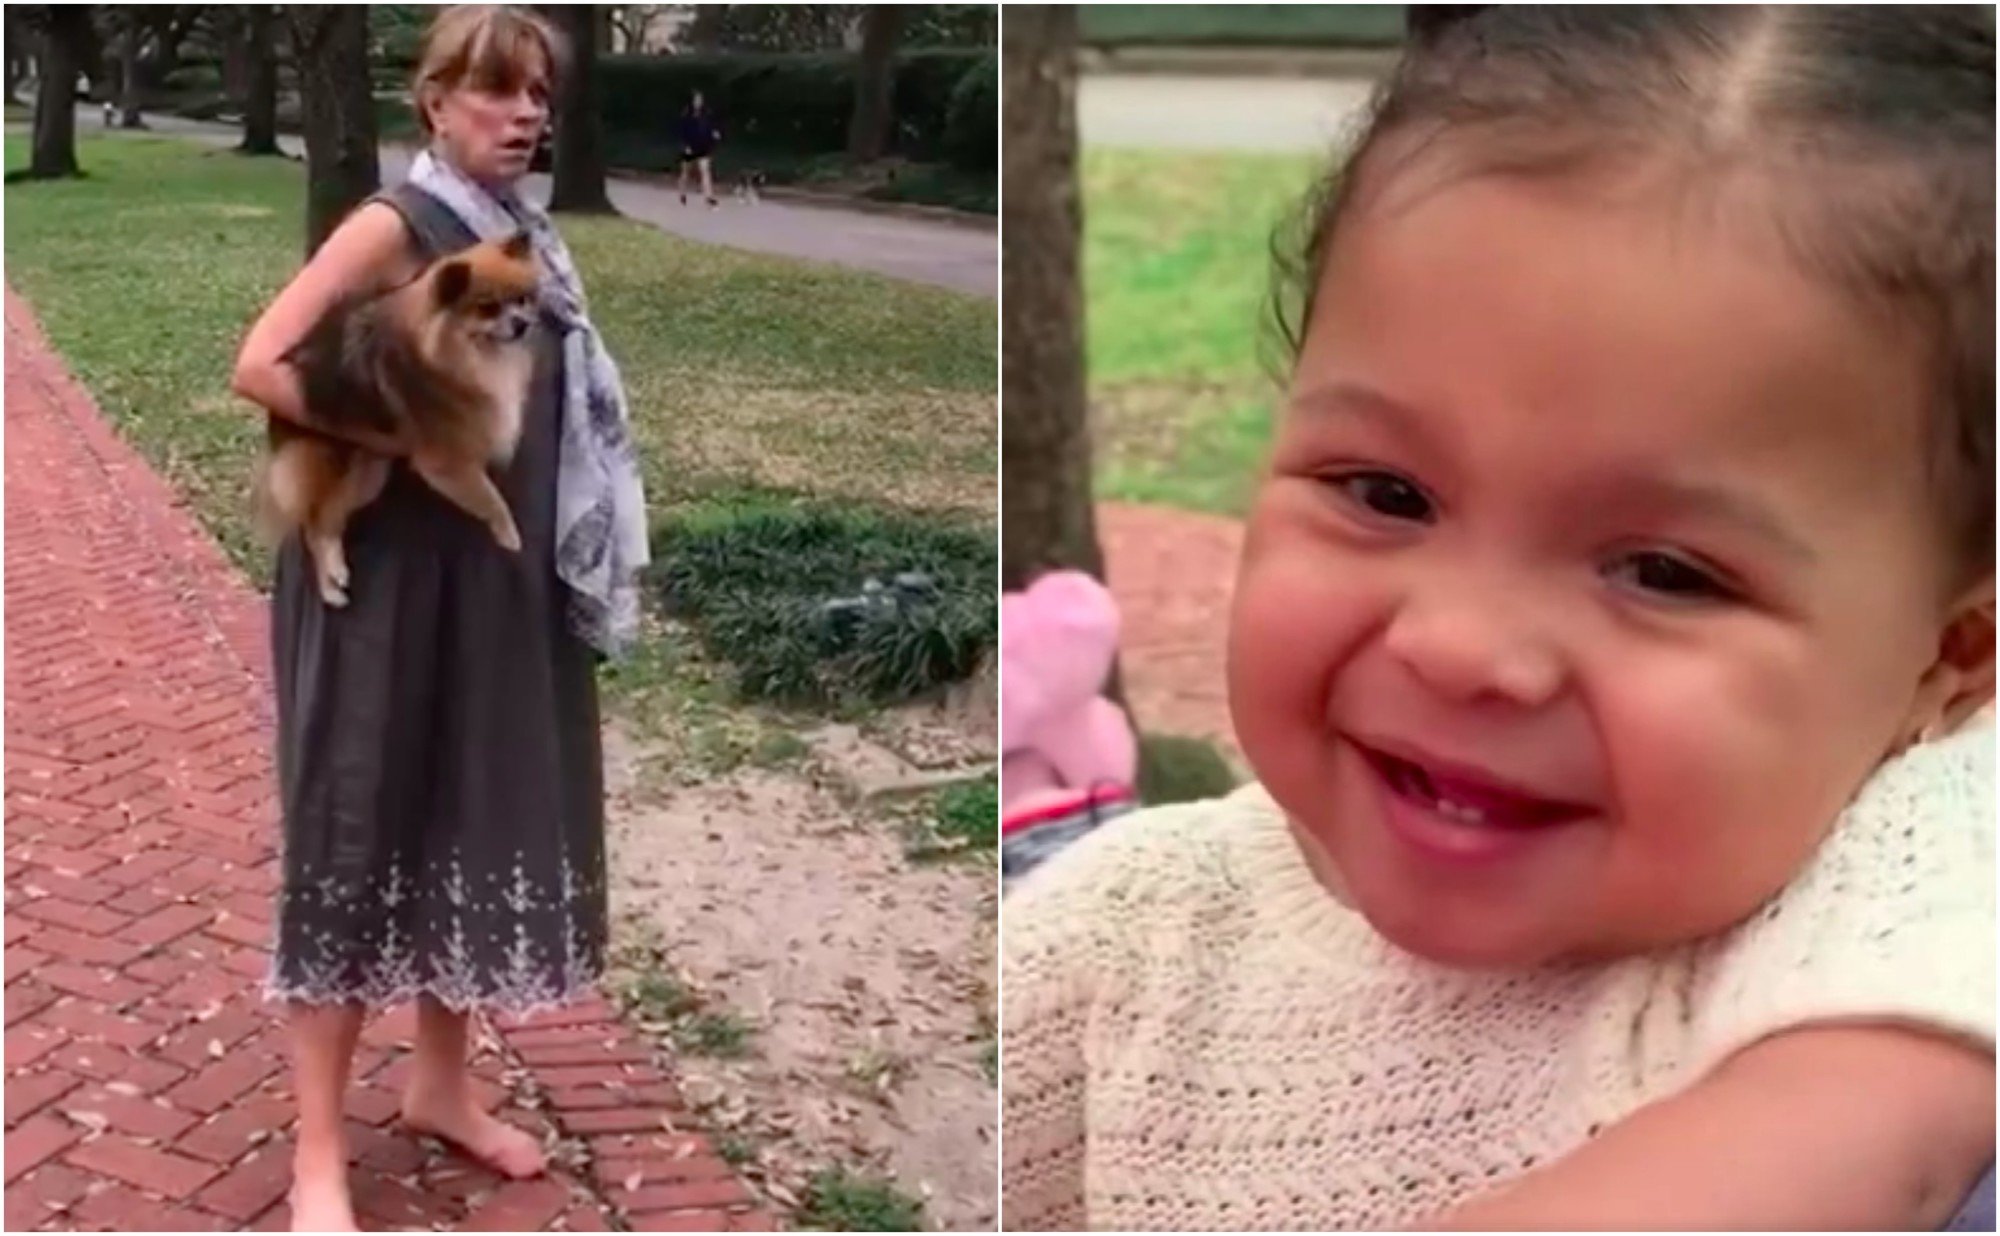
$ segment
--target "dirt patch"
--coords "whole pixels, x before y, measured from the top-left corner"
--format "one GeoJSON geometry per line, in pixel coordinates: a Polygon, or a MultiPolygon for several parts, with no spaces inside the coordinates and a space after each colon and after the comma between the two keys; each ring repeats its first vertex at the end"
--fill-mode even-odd
{"type": "Polygon", "coordinates": [[[645,775],[648,746],[613,728],[606,733],[613,913],[621,941],[649,940],[706,1005],[750,1023],[746,1053],[734,1060],[676,1051],[673,1062],[690,1100],[730,1154],[754,1156],[744,1170],[782,1206],[795,1205],[813,1171],[832,1165],[885,1172],[926,1204],[928,1225],[943,1230],[992,1230],[996,1216],[996,1092],[990,1076],[996,880],[990,862],[912,863],[895,826],[864,798],[819,749],[785,770],[747,768],[693,785],[670,784],[645,775]]]}

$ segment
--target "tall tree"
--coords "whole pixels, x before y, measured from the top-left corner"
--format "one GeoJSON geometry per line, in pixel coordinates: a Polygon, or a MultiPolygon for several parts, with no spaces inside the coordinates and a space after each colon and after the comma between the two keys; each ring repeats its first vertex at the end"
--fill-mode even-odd
{"type": "Polygon", "coordinates": [[[370,85],[368,5],[291,5],[287,8],[300,82],[307,153],[308,199],[306,225],[306,253],[310,256],[350,211],[379,188],[377,137],[370,85]]]}
{"type": "Polygon", "coordinates": [[[607,50],[615,53],[638,54],[656,50],[651,44],[656,30],[667,15],[680,6],[660,5],[605,5],[608,37],[607,50]]]}
{"type": "Polygon", "coordinates": [[[9,103],[16,101],[19,88],[26,74],[30,33],[25,23],[17,19],[17,6],[4,6],[5,96],[9,103]]]}
{"type": "Polygon", "coordinates": [[[849,127],[848,154],[857,163],[881,159],[887,152],[893,119],[894,56],[910,11],[903,5],[868,5],[861,16],[861,42],[854,108],[849,127]]]}
{"type": "Polygon", "coordinates": [[[81,174],[76,157],[75,128],[77,81],[87,42],[93,38],[87,5],[47,5],[34,7],[40,29],[37,70],[39,81],[34,113],[30,164],[25,174],[28,179],[69,177],[81,174]]]}
{"type": "Polygon", "coordinates": [[[998,7],[992,4],[907,5],[909,16],[904,38],[905,45],[915,47],[992,47],[997,39],[998,7]]]}
{"type": "Polygon", "coordinates": [[[542,8],[558,24],[569,46],[569,63],[556,108],[550,210],[605,213],[613,210],[606,188],[606,159],[601,112],[601,88],[597,71],[599,41],[606,23],[602,5],[549,5],[542,8]]]}
{"type": "Polygon", "coordinates": [[[249,53],[248,15],[254,5],[220,6],[212,12],[206,24],[206,32],[219,58],[220,82],[225,100],[234,107],[243,108],[248,95],[249,53]]]}
{"type": "Polygon", "coordinates": [[[685,35],[688,45],[707,50],[746,51],[823,51],[843,48],[859,6],[796,4],[697,4],[685,35]]]}
{"type": "Polygon", "coordinates": [[[148,31],[138,6],[122,6],[116,16],[120,27],[117,33],[118,63],[117,103],[120,127],[128,129],[145,128],[142,116],[143,96],[140,69],[141,54],[148,36],[148,31]]]}
{"type": "MultiPolygon", "coordinates": [[[[99,19],[104,16],[104,6],[77,6],[83,13],[82,19],[76,22],[73,33],[73,58],[76,69],[87,81],[89,102],[102,103],[113,96],[107,91],[111,83],[111,73],[105,64],[104,45],[99,19]]],[[[51,12],[69,7],[64,5],[36,6],[51,12]]]]}
{"type": "Polygon", "coordinates": [[[134,5],[150,31],[151,37],[145,41],[139,65],[139,79],[146,88],[164,87],[167,76],[180,66],[182,50],[198,26],[211,15],[212,6],[196,5],[134,5]]]}
{"type": "Polygon", "coordinates": [[[246,155],[278,155],[282,153],[277,141],[276,109],[277,99],[277,62],[275,17],[271,5],[244,5],[242,43],[246,75],[243,138],[237,149],[246,155]]]}
{"type": "Polygon", "coordinates": [[[1048,569],[1069,567],[1103,575],[1091,504],[1091,458],[1085,390],[1079,252],[1081,216],[1078,194],[1075,101],[1077,18],[1074,6],[1023,6],[1007,13],[1001,31],[1003,88],[1002,226],[1008,241],[1002,248],[1004,338],[1002,468],[1007,484],[1002,519],[1002,586],[1017,590],[1048,569]]]}

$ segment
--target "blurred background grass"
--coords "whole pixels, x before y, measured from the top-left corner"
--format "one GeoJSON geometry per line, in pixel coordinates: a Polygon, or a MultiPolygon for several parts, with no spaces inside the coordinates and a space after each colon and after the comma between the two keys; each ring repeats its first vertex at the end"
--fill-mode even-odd
{"type": "Polygon", "coordinates": [[[1082,158],[1087,357],[1100,498],[1160,504],[1227,515],[1243,514],[1268,442],[1277,390],[1266,323],[1273,232],[1309,189],[1321,161],[1310,155],[1088,148],[1082,158]]]}

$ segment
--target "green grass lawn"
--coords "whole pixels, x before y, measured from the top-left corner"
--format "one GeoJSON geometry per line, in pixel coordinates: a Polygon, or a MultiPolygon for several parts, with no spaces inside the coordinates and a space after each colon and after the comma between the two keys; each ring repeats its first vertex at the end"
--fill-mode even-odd
{"type": "Polygon", "coordinates": [[[1243,512],[1268,440],[1275,393],[1271,350],[1264,324],[1271,272],[1270,237],[1310,186],[1317,160],[1293,155],[1186,153],[1092,149],[1082,159],[1088,368],[1101,497],[1232,514],[1243,512]]]}
{"type": "MultiPolygon", "coordinates": [[[[770,491],[993,517],[995,312],[992,302],[861,273],[695,244],[622,219],[572,219],[563,224],[593,298],[593,311],[626,375],[656,518],[723,495],[770,491]]],[[[304,175],[296,163],[246,158],[173,139],[120,136],[81,141],[82,180],[11,185],[6,191],[5,247],[10,281],[36,308],[54,343],[121,430],[174,485],[247,573],[262,582],[268,558],[249,531],[249,479],[261,445],[261,419],[225,389],[235,350],[249,322],[298,266],[302,237],[304,175]]],[[[7,169],[26,164],[25,140],[6,140],[7,169]]]]}
{"type": "Polygon", "coordinates": [[[1303,46],[1394,46],[1402,40],[1405,6],[1364,4],[1308,5],[1199,4],[1105,4],[1084,6],[1080,11],[1081,35],[1088,44],[1194,46],[1240,45],[1289,48],[1303,46]]]}

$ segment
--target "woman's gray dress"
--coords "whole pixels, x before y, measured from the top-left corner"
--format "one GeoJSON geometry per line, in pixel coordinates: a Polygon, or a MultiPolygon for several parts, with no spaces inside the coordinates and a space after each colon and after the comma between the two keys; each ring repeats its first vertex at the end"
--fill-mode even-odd
{"type": "MultiPolygon", "coordinates": [[[[536,365],[519,452],[498,479],[522,533],[519,556],[498,548],[485,527],[398,466],[386,490],[347,529],[351,604],[337,611],[320,602],[307,556],[294,536],[279,551],[273,606],[278,764],[285,843],[278,937],[268,990],[280,998],[380,1005],[428,992],[458,1010],[476,1006],[518,1011],[559,1003],[590,988],[601,973],[606,935],[601,754],[593,650],[569,631],[553,548],[561,382],[561,338],[545,323],[534,340],[536,365]]],[[[421,191],[405,185],[379,196],[402,214],[423,260],[453,252],[476,241],[455,216],[421,191]]]]}

